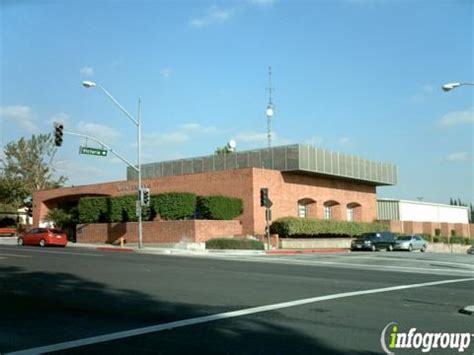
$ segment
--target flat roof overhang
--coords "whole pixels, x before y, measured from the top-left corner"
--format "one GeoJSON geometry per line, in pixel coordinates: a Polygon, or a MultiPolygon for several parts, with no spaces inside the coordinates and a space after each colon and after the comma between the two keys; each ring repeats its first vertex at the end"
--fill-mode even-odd
{"type": "MultiPolygon", "coordinates": [[[[146,179],[225,170],[247,168],[251,167],[275,170],[286,172],[293,172],[361,182],[377,186],[385,186],[396,185],[398,181],[398,168],[393,164],[369,160],[354,156],[326,150],[303,144],[295,144],[283,146],[216,155],[145,164],[142,165],[142,178],[146,179]]],[[[127,168],[127,180],[137,180],[137,174],[133,169],[127,168]]]]}

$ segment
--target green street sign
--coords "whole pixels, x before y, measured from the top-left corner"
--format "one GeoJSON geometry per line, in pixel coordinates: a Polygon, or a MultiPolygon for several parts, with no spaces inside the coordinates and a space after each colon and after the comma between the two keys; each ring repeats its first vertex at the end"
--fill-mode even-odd
{"type": "Polygon", "coordinates": [[[87,147],[80,147],[79,153],[82,154],[99,156],[103,156],[103,157],[107,156],[107,150],[103,149],[87,147]]]}

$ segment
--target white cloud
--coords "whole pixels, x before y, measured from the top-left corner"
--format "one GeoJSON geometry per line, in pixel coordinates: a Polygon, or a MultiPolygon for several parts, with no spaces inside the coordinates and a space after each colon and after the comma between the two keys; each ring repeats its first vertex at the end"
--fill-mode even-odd
{"type": "Polygon", "coordinates": [[[76,126],[76,132],[95,137],[101,140],[105,143],[109,144],[115,141],[121,137],[121,133],[113,128],[104,125],[88,122],[80,121],[76,126]]]}
{"type": "MultiPolygon", "coordinates": [[[[262,147],[262,148],[267,146],[268,141],[267,132],[263,133],[248,131],[250,132],[243,132],[236,135],[234,139],[237,143],[237,145],[241,144],[245,145],[246,144],[252,148],[257,147],[262,147]]],[[[284,138],[280,138],[276,132],[272,132],[272,146],[286,145],[292,143],[292,140],[284,138]]]]}
{"type": "Polygon", "coordinates": [[[163,79],[167,79],[171,76],[172,72],[173,71],[169,68],[164,68],[160,70],[160,75],[161,75],[163,79]]]}
{"type": "Polygon", "coordinates": [[[463,111],[454,111],[446,114],[442,117],[436,122],[437,125],[443,127],[448,127],[465,124],[470,124],[474,123],[474,108],[463,111]]]}
{"type": "Polygon", "coordinates": [[[444,162],[453,163],[457,163],[466,161],[469,159],[469,155],[468,152],[458,152],[450,154],[444,158],[443,159],[444,162]]]}
{"type": "Polygon", "coordinates": [[[192,27],[201,28],[209,25],[223,23],[227,21],[232,17],[234,13],[234,9],[229,9],[219,8],[216,6],[212,6],[207,10],[206,14],[201,17],[190,19],[189,23],[192,27]]]}
{"type": "Polygon", "coordinates": [[[74,175],[75,179],[79,173],[79,177],[102,176],[106,176],[106,171],[91,165],[82,163],[82,162],[75,160],[60,160],[55,163],[55,169],[58,174],[63,175],[70,176],[74,175]]]}
{"type": "Polygon", "coordinates": [[[94,69],[91,67],[85,66],[80,69],[80,74],[84,76],[93,76],[94,74],[94,69]]]}
{"type": "Polygon", "coordinates": [[[36,133],[39,129],[35,121],[36,121],[31,109],[29,106],[19,105],[11,105],[9,106],[0,106],[0,117],[15,123],[30,133],[36,133]]]}
{"type": "MultiPolygon", "coordinates": [[[[161,147],[181,144],[190,141],[191,137],[187,134],[179,131],[164,133],[158,133],[144,134],[142,142],[143,147],[148,148],[152,148],[161,147]]],[[[133,144],[136,145],[136,143],[133,144]]]]}
{"type": "MultiPolygon", "coordinates": [[[[55,122],[60,122],[62,123],[66,126],[68,126],[70,122],[70,115],[67,114],[63,112],[62,112],[55,114],[46,122],[51,125],[55,122]]],[[[67,128],[66,129],[67,131],[67,128]]]]}
{"type": "Polygon", "coordinates": [[[220,133],[220,130],[218,129],[214,126],[203,126],[197,123],[187,123],[180,126],[180,127],[183,131],[190,132],[200,133],[211,134],[215,134],[220,133]]]}

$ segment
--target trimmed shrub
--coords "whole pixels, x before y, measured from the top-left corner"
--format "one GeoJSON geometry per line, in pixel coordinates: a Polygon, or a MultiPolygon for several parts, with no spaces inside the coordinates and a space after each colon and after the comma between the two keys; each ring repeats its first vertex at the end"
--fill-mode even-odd
{"type": "Polygon", "coordinates": [[[428,242],[432,242],[432,236],[429,234],[421,234],[421,237],[428,242]]]}
{"type": "Polygon", "coordinates": [[[466,239],[460,236],[452,236],[449,241],[452,244],[466,244],[465,240],[466,239]]]}
{"type": "Polygon", "coordinates": [[[389,231],[388,226],[384,224],[374,223],[350,222],[346,221],[326,220],[300,218],[296,217],[285,217],[274,221],[270,227],[270,232],[273,234],[278,234],[282,237],[312,237],[321,235],[357,236],[365,233],[389,231]]]}
{"type": "Polygon", "coordinates": [[[8,217],[4,217],[0,219],[0,228],[9,227],[16,227],[16,221],[14,218],[8,217]]]}
{"type": "Polygon", "coordinates": [[[237,239],[215,238],[217,239],[212,239],[206,242],[206,249],[235,249],[256,250],[264,250],[264,245],[261,241],[246,239],[237,239]]]}
{"type": "Polygon", "coordinates": [[[105,197],[86,197],[80,199],[78,205],[79,215],[79,219],[80,223],[98,223],[104,221],[107,210],[107,202],[105,197]]]}
{"type": "Polygon", "coordinates": [[[204,219],[217,220],[231,220],[243,213],[243,201],[239,198],[234,198],[222,196],[206,196],[198,198],[198,212],[204,219]]]}
{"type": "Polygon", "coordinates": [[[174,193],[167,193],[151,196],[151,209],[163,219],[168,220],[173,220],[188,219],[192,218],[196,210],[196,195],[192,193],[172,192],[174,193]]]}
{"type": "Polygon", "coordinates": [[[448,243],[448,238],[443,236],[434,236],[433,238],[433,242],[436,243],[448,243]]]}
{"type": "MultiPolygon", "coordinates": [[[[79,223],[116,223],[132,221],[137,221],[136,212],[136,195],[128,195],[130,196],[112,197],[91,197],[81,198],[78,205],[79,217],[79,223]]],[[[155,218],[150,208],[142,207],[142,216],[144,221],[145,221],[155,218]]]]}

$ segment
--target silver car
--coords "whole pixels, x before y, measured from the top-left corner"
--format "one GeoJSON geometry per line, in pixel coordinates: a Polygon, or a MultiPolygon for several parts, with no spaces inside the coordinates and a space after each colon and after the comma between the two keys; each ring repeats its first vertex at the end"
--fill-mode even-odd
{"type": "Polygon", "coordinates": [[[468,254],[474,254],[474,245],[470,247],[467,251],[468,254]]]}
{"type": "Polygon", "coordinates": [[[395,243],[394,250],[406,250],[411,251],[416,250],[420,250],[421,252],[425,252],[427,248],[428,242],[421,237],[417,235],[406,235],[398,237],[395,243]]]}

